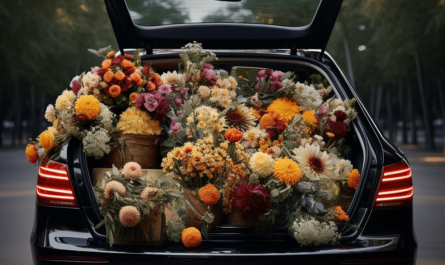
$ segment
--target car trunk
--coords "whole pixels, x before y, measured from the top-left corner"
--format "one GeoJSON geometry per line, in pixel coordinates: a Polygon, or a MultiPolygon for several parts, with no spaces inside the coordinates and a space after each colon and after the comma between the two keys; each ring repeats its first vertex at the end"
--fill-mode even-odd
{"type": "MultiPolygon", "coordinates": [[[[296,73],[300,82],[304,82],[313,74],[319,74],[328,80],[338,98],[346,99],[346,94],[335,76],[324,66],[317,61],[299,56],[291,56],[283,54],[226,53],[217,53],[219,60],[214,63],[215,69],[224,69],[230,73],[232,67],[237,66],[268,68],[284,71],[292,71],[296,73]]],[[[256,253],[255,246],[250,244],[246,246],[245,242],[254,242],[262,245],[267,244],[269,250],[276,253],[301,251],[296,244],[288,244],[293,241],[283,226],[277,226],[265,232],[255,227],[242,227],[224,224],[215,228],[210,231],[211,245],[206,245],[204,251],[212,251],[226,248],[231,251],[235,251],[250,253],[256,253]]],[[[363,129],[360,125],[360,118],[352,122],[352,128],[345,139],[347,144],[351,147],[351,152],[344,158],[351,161],[355,168],[359,169],[363,176],[356,193],[351,196],[340,199],[351,218],[348,223],[359,226],[364,222],[368,209],[358,202],[363,200],[367,200],[371,198],[364,198],[360,194],[370,168],[371,162],[369,145],[366,140],[363,129]]],[[[81,159],[81,165],[85,182],[90,185],[89,194],[90,202],[85,205],[85,214],[90,221],[96,239],[104,240],[105,236],[103,228],[96,231],[93,226],[102,220],[99,211],[101,202],[94,200],[94,186],[97,180],[93,172],[95,168],[101,168],[103,160],[81,159]]],[[[177,53],[172,53],[148,55],[142,57],[145,62],[152,65],[159,72],[172,71],[176,69],[180,59],[177,53]]],[[[348,229],[344,226],[339,229],[343,229],[345,239],[352,239],[356,233],[356,229],[348,229]]],[[[163,246],[170,251],[172,246],[168,243],[163,246]]]]}

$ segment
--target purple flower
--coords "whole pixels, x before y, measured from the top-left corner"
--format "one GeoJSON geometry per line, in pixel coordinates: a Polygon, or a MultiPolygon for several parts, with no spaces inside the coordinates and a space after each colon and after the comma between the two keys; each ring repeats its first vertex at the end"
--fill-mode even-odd
{"type": "Polygon", "coordinates": [[[183,88],[182,90],[181,88],[180,94],[183,95],[184,95],[188,92],[189,88],[183,88]]]}
{"type": "Polygon", "coordinates": [[[174,100],[176,105],[180,107],[181,107],[185,106],[182,104],[182,99],[178,98],[175,98],[174,100]]]}
{"type": "Polygon", "coordinates": [[[152,94],[146,94],[145,97],[145,101],[144,105],[145,107],[148,111],[152,112],[158,107],[159,103],[155,98],[156,97],[152,94]]]}
{"type": "Polygon", "coordinates": [[[181,124],[180,123],[176,123],[173,119],[172,122],[170,126],[170,129],[173,133],[177,133],[181,127],[181,124]]]}
{"type": "Polygon", "coordinates": [[[202,72],[203,77],[208,80],[210,81],[214,79],[216,79],[215,73],[210,69],[206,68],[204,68],[202,72]]]}
{"type": "Polygon", "coordinates": [[[282,76],[284,73],[280,71],[274,71],[271,75],[272,82],[273,81],[279,81],[282,76]]]}
{"type": "Polygon", "coordinates": [[[135,106],[139,108],[140,108],[144,105],[145,101],[145,96],[148,94],[146,93],[143,93],[139,94],[137,99],[135,103],[135,106]]]}
{"type": "Polygon", "coordinates": [[[318,115],[322,116],[326,114],[328,110],[328,108],[324,103],[323,106],[322,104],[318,110],[318,115]]]}
{"type": "Polygon", "coordinates": [[[282,83],[278,81],[274,81],[273,84],[276,90],[278,90],[282,88],[283,86],[283,84],[282,83]]]}
{"type": "Polygon", "coordinates": [[[163,84],[158,87],[158,90],[161,94],[168,95],[173,91],[170,88],[170,86],[166,84],[163,84]]]}
{"type": "MultiPolygon", "coordinates": [[[[266,70],[264,69],[262,70],[260,70],[257,74],[258,77],[264,77],[266,76],[266,70]]],[[[258,78],[256,79],[259,80],[258,78]]]]}

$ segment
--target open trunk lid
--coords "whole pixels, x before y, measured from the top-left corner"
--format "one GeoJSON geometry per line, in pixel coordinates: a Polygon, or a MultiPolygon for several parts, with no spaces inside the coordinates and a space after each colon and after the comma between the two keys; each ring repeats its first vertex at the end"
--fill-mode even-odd
{"type": "Polygon", "coordinates": [[[218,1],[206,0],[147,0],[143,1],[133,0],[105,0],[107,9],[121,53],[126,49],[143,48],[150,54],[153,49],[171,49],[180,48],[187,43],[194,41],[201,42],[206,49],[291,49],[292,54],[298,49],[320,49],[324,52],[341,6],[342,0],[299,0],[295,1],[243,0],[218,1]]]}

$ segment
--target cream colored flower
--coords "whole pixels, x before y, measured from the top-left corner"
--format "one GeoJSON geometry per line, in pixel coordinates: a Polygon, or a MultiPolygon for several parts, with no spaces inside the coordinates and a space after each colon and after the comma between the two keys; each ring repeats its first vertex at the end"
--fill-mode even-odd
{"type": "Polygon", "coordinates": [[[176,71],[172,72],[168,71],[167,73],[163,73],[161,76],[161,78],[164,84],[167,84],[173,87],[174,88],[176,88],[181,81],[183,77],[182,74],[177,73],[176,71]]]}
{"type": "Polygon", "coordinates": [[[324,151],[320,151],[320,146],[306,144],[305,147],[301,146],[293,151],[295,155],[291,157],[297,161],[305,175],[312,181],[317,181],[323,178],[332,177],[334,176],[334,166],[332,161],[329,157],[328,153],[324,151]]]}
{"type": "Polygon", "coordinates": [[[253,172],[259,176],[260,177],[264,178],[273,174],[274,170],[274,164],[275,160],[269,155],[262,152],[255,152],[251,157],[249,163],[249,165],[253,172]]]}
{"type": "Polygon", "coordinates": [[[46,109],[44,117],[50,122],[53,122],[55,119],[55,110],[53,105],[51,104],[49,104],[46,109]]]}
{"type": "Polygon", "coordinates": [[[58,111],[62,111],[66,109],[71,108],[73,106],[73,102],[67,97],[63,95],[61,95],[57,98],[55,106],[58,111]]]}
{"type": "Polygon", "coordinates": [[[126,179],[131,180],[140,178],[143,174],[141,167],[138,163],[134,162],[129,162],[125,164],[122,170],[122,172],[124,175],[126,179]]]}

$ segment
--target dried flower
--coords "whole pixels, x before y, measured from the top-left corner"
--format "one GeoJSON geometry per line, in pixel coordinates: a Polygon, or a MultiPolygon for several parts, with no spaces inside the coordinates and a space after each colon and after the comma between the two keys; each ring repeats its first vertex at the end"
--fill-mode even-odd
{"type": "Polygon", "coordinates": [[[105,59],[102,63],[102,68],[107,69],[109,69],[111,66],[111,60],[109,59],[105,59]]]}
{"type": "Polygon", "coordinates": [[[77,115],[78,115],[82,114],[87,116],[90,120],[94,120],[99,114],[101,109],[100,107],[100,103],[98,99],[91,95],[83,95],[78,98],[75,104],[75,110],[77,115]]]}
{"type": "Polygon", "coordinates": [[[134,92],[130,94],[130,101],[132,102],[136,102],[136,101],[138,98],[139,94],[135,92],[134,92]]]}
{"type": "Polygon", "coordinates": [[[200,231],[194,227],[190,227],[185,229],[182,231],[182,241],[185,247],[190,248],[198,247],[201,243],[202,241],[202,237],[200,231]]]}
{"type": "Polygon", "coordinates": [[[341,206],[337,206],[334,208],[335,216],[335,221],[341,222],[342,221],[347,221],[349,220],[349,216],[342,210],[341,206]]]}
{"type": "Polygon", "coordinates": [[[274,160],[270,155],[260,152],[255,152],[251,157],[249,163],[250,167],[254,173],[258,175],[260,177],[264,178],[274,173],[274,165],[275,161],[274,160]]]}
{"type": "Polygon", "coordinates": [[[122,170],[122,172],[124,175],[126,179],[131,180],[140,178],[143,174],[141,167],[138,163],[134,162],[129,162],[125,164],[122,170]]]}
{"type": "Polygon", "coordinates": [[[356,189],[357,189],[359,181],[360,181],[360,176],[361,178],[359,171],[357,169],[353,169],[352,171],[348,173],[348,185],[353,188],[356,189]]]}
{"type": "Polygon", "coordinates": [[[329,157],[328,153],[324,151],[320,151],[320,145],[311,145],[307,143],[305,146],[301,146],[293,151],[295,155],[293,157],[300,165],[302,170],[310,180],[315,181],[322,179],[320,178],[331,177],[334,175],[334,170],[333,161],[329,157]]]}
{"type": "Polygon", "coordinates": [[[255,220],[256,219],[263,214],[266,213],[267,209],[271,208],[270,196],[270,192],[268,188],[263,186],[260,184],[255,184],[251,183],[247,185],[244,181],[236,187],[233,193],[234,197],[233,206],[238,209],[242,212],[244,218],[251,220],[255,220]]]}
{"type": "Polygon", "coordinates": [[[28,144],[25,151],[26,155],[27,158],[30,163],[35,164],[39,159],[38,154],[37,156],[37,151],[34,145],[32,144],[28,144]]]}
{"type": "Polygon", "coordinates": [[[280,121],[287,123],[293,120],[294,116],[300,112],[302,108],[294,101],[296,100],[285,98],[279,98],[275,100],[268,106],[267,111],[272,111],[281,114],[282,119],[280,121]]]}
{"type": "Polygon", "coordinates": [[[152,201],[156,201],[157,200],[163,195],[163,191],[159,189],[151,187],[146,187],[142,192],[140,198],[141,196],[141,199],[148,203],[152,201]]]}
{"type": "Polygon", "coordinates": [[[120,197],[124,197],[126,194],[126,190],[122,183],[113,180],[113,181],[108,182],[105,186],[104,191],[104,195],[105,199],[113,199],[114,197],[114,192],[116,192],[120,197]]]}
{"type": "Polygon", "coordinates": [[[133,227],[140,223],[141,218],[140,213],[136,207],[134,206],[125,206],[123,207],[122,207],[119,213],[119,219],[121,223],[124,227],[133,227]]]}
{"type": "Polygon", "coordinates": [[[121,87],[118,85],[112,85],[109,89],[109,95],[114,98],[115,97],[119,96],[121,92],[121,87]]]}
{"type": "Polygon", "coordinates": [[[300,168],[297,163],[296,163],[292,160],[286,157],[284,159],[280,158],[277,159],[274,165],[274,176],[280,180],[283,184],[289,184],[293,186],[294,185],[302,178],[302,172],[300,168]]]}
{"type": "Polygon", "coordinates": [[[225,138],[231,142],[237,142],[241,140],[243,136],[243,133],[239,131],[235,128],[230,128],[232,129],[228,129],[225,133],[225,138]]]}
{"type": "Polygon", "coordinates": [[[218,190],[214,185],[209,183],[209,184],[206,185],[200,188],[198,193],[200,198],[206,205],[210,205],[211,206],[217,204],[220,199],[220,194],[218,190]]]}
{"type": "Polygon", "coordinates": [[[148,112],[142,110],[134,106],[124,111],[120,116],[119,122],[116,127],[116,130],[121,132],[124,134],[131,134],[154,135],[159,135],[163,129],[159,125],[159,121],[153,120],[152,119],[148,112]]]}

